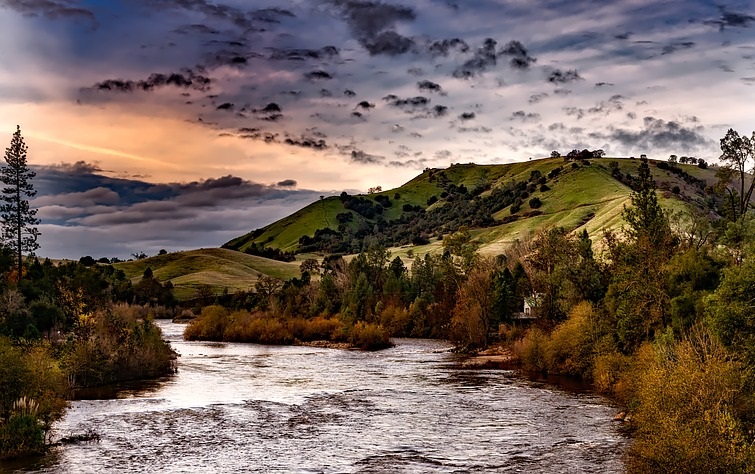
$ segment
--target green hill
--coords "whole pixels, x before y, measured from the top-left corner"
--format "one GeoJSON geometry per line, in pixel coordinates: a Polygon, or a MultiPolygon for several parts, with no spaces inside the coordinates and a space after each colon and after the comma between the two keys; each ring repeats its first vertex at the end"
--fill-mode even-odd
{"type": "Polygon", "coordinates": [[[155,277],[162,282],[171,281],[174,286],[174,293],[179,300],[191,299],[195,296],[198,288],[203,285],[210,285],[217,294],[225,287],[232,293],[238,290],[250,290],[262,274],[285,280],[299,276],[299,262],[282,262],[245,254],[225,249],[200,249],[188,251],[171,253],[138,260],[113,264],[117,268],[123,270],[129,278],[138,281],[147,268],[151,268],[155,277]]]}
{"type": "MultiPolygon", "coordinates": [[[[592,236],[603,230],[620,228],[622,208],[629,203],[631,176],[636,176],[639,159],[594,158],[588,162],[566,162],[561,158],[549,158],[519,163],[496,165],[457,164],[445,169],[428,169],[399,188],[367,195],[331,197],[313,203],[287,217],[228,242],[222,247],[252,253],[256,248],[265,247],[289,252],[348,253],[358,252],[363,238],[371,236],[401,254],[411,248],[422,253],[440,248],[439,237],[464,225],[473,229],[484,253],[498,254],[510,243],[548,227],[561,226],[570,229],[585,228],[592,236]],[[536,197],[542,205],[532,208],[529,201],[536,197]]],[[[670,168],[666,162],[650,160],[651,168],[664,207],[676,209],[690,206],[703,208],[706,202],[705,187],[715,183],[715,170],[698,168],[694,165],[677,164],[670,168]]]]}
{"type": "MultiPolygon", "coordinates": [[[[253,255],[264,248],[296,253],[299,260],[329,253],[355,254],[359,252],[365,238],[376,239],[410,264],[409,256],[442,251],[442,236],[466,224],[480,243],[481,253],[492,255],[501,253],[517,239],[525,239],[543,229],[559,226],[573,230],[586,229],[590,235],[599,238],[604,230],[621,228],[623,207],[630,204],[632,176],[636,176],[639,160],[607,158],[595,159],[585,162],[566,162],[561,158],[549,158],[519,163],[496,165],[457,164],[445,169],[428,169],[401,187],[368,195],[351,196],[344,194],[319,200],[278,221],[232,240],[219,249],[204,249],[168,254],[115,265],[137,282],[148,266],[159,281],[171,281],[180,300],[192,299],[201,285],[210,285],[217,294],[226,288],[231,292],[251,289],[262,274],[286,280],[299,275],[299,261],[283,262],[253,255]]],[[[679,164],[670,168],[667,162],[651,161],[651,170],[658,186],[660,201],[668,209],[709,208],[705,188],[715,182],[715,169],[702,169],[692,165],[679,164]]]]}

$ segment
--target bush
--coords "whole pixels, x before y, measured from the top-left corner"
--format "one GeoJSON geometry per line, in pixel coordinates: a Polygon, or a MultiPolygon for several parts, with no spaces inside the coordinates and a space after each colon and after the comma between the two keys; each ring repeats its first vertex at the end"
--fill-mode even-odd
{"type": "Polygon", "coordinates": [[[693,330],[691,336],[679,342],[669,341],[644,346],[638,355],[640,369],[637,373],[636,410],[633,418],[637,423],[629,464],[630,472],[755,472],[755,448],[751,442],[751,425],[747,424],[753,409],[753,402],[745,387],[748,383],[748,371],[738,362],[731,359],[722,346],[704,332],[693,330]]]}
{"type": "Polygon", "coordinates": [[[184,339],[189,341],[196,340],[222,341],[228,320],[228,311],[224,308],[213,304],[202,309],[200,316],[190,322],[185,329],[183,335],[184,339]]]}
{"type": "Polygon", "coordinates": [[[533,197],[533,198],[529,200],[529,204],[530,208],[534,209],[538,209],[542,204],[541,200],[537,197],[533,197]]]}
{"type": "Polygon", "coordinates": [[[513,344],[512,348],[512,352],[515,358],[521,363],[525,370],[534,371],[546,371],[547,367],[546,355],[547,337],[540,328],[531,328],[526,332],[524,337],[513,344]]]}
{"type": "Polygon", "coordinates": [[[51,355],[49,346],[38,343],[25,350],[14,346],[7,338],[0,338],[0,460],[41,452],[45,447],[46,433],[51,429],[52,423],[62,417],[67,404],[65,400],[68,387],[65,376],[51,355]]]}
{"type": "Polygon", "coordinates": [[[366,350],[372,351],[387,348],[392,346],[388,333],[383,327],[379,325],[360,321],[353,326],[349,332],[349,342],[354,346],[366,350]]]}
{"type": "Polygon", "coordinates": [[[129,380],[134,380],[159,376],[175,371],[175,353],[163,339],[159,329],[150,318],[138,319],[133,315],[132,307],[118,306],[80,317],[78,338],[69,340],[63,350],[61,364],[69,379],[78,387],[94,386],[129,380]]]}
{"type": "Polygon", "coordinates": [[[589,302],[582,302],[575,306],[571,311],[567,320],[557,326],[551,334],[545,352],[548,371],[554,373],[583,376],[589,376],[592,365],[592,354],[595,343],[590,336],[595,333],[593,321],[593,308],[589,302]]]}

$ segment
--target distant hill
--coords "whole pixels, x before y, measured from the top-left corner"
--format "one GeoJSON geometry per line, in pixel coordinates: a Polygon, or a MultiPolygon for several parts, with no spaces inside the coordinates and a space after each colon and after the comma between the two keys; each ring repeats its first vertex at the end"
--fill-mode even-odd
{"type": "MultiPolygon", "coordinates": [[[[362,241],[368,236],[401,253],[411,248],[422,253],[440,248],[439,238],[465,224],[471,228],[484,253],[498,254],[510,243],[548,227],[561,226],[573,230],[585,228],[593,236],[607,229],[617,229],[622,225],[621,211],[629,202],[633,177],[637,175],[638,159],[605,158],[568,162],[561,158],[550,158],[518,163],[495,165],[457,164],[445,169],[428,169],[401,187],[366,195],[329,197],[313,203],[283,219],[232,240],[222,247],[255,254],[263,247],[287,252],[354,253],[359,251],[362,241]]],[[[716,183],[715,170],[691,165],[650,160],[651,170],[658,186],[662,204],[668,209],[681,209],[686,207],[707,208],[705,188],[716,183]]]]}
{"type": "MultiPolygon", "coordinates": [[[[410,265],[412,255],[442,251],[442,236],[467,224],[484,254],[497,255],[517,239],[524,239],[546,228],[561,226],[573,231],[584,229],[597,241],[604,230],[621,228],[623,206],[629,205],[632,181],[637,175],[638,159],[605,158],[567,162],[558,157],[518,163],[497,165],[458,164],[445,169],[429,169],[398,188],[365,195],[351,196],[344,194],[319,200],[280,220],[232,240],[219,249],[203,249],[173,253],[114,265],[137,282],[148,266],[159,281],[172,281],[178,300],[195,298],[199,286],[210,285],[217,294],[227,287],[229,292],[251,289],[262,274],[285,280],[299,276],[299,263],[305,258],[330,253],[354,254],[360,251],[365,238],[379,241],[410,265]],[[297,259],[287,262],[261,257],[250,253],[277,254],[278,258],[297,259]]],[[[679,210],[687,208],[709,209],[709,198],[704,189],[716,183],[715,169],[650,160],[650,168],[656,182],[661,203],[666,209],[679,210]]]]}
{"type": "Polygon", "coordinates": [[[199,249],[156,256],[138,260],[113,264],[117,268],[123,270],[129,278],[138,281],[147,268],[151,268],[155,278],[162,282],[171,281],[174,286],[174,293],[179,300],[186,300],[195,297],[197,289],[202,285],[210,285],[217,294],[225,287],[232,293],[238,290],[251,290],[259,277],[263,274],[286,280],[300,275],[298,262],[282,262],[245,254],[225,249],[199,249]]]}

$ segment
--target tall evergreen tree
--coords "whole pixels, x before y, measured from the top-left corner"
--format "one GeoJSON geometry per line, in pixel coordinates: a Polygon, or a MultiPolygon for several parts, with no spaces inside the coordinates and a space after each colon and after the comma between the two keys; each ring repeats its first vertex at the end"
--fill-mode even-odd
{"type": "Polygon", "coordinates": [[[2,219],[2,237],[5,245],[13,251],[19,278],[20,278],[23,259],[23,252],[28,252],[31,256],[39,247],[37,240],[39,233],[37,226],[40,222],[36,217],[37,209],[30,209],[29,198],[33,198],[36,194],[31,181],[35,177],[36,173],[30,170],[27,164],[27,147],[21,134],[19,125],[13,135],[10,146],[5,150],[5,157],[6,164],[0,171],[0,181],[4,186],[0,194],[0,219],[2,219]]]}

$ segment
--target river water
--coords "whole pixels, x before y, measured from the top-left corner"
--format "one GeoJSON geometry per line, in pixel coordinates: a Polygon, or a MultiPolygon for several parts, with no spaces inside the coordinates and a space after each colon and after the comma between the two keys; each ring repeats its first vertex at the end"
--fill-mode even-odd
{"type": "Polygon", "coordinates": [[[463,369],[447,342],[401,339],[394,348],[374,353],[302,347],[273,347],[248,344],[185,342],[180,338],[183,326],[160,320],[163,333],[180,355],[178,374],[148,385],[119,391],[116,398],[75,401],[57,430],[60,437],[94,428],[101,436],[100,442],[56,447],[43,458],[16,467],[25,472],[73,473],[130,472],[165,472],[188,473],[235,472],[333,473],[622,472],[621,457],[628,443],[611,420],[616,409],[605,399],[585,392],[573,391],[521,378],[510,371],[463,369]]]}

